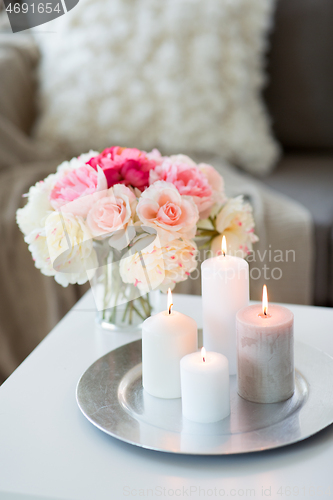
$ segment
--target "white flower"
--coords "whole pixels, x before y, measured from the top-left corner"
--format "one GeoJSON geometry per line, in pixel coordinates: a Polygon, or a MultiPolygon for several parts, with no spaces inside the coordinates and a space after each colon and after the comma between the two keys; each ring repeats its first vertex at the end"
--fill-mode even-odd
{"type": "Polygon", "coordinates": [[[182,239],[183,240],[175,240],[163,248],[163,255],[165,267],[165,277],[161,289],[166,292],[169,286],[172,290],[177,283],[186,280],[197,267],[197,258],[198,252],[197,247],[194,241],[182,239]]]}
{"type": "Polygon", "coordinates": [[[57,177],[56,174],[51,174],[45,179],[37,183],[29,189],[27,204],[22,208],[18,209],[16,215],[16,219],[20,229],[24,235],[28,235],[33,231],[37,230],[43,227],[45,223],[45,219],[49,214],[53,210],[49,200],[49,196],[57,177]]]}
{"type": "Polygon", "coordinates": [[[239,256],[247,256],[252,250],[252,244],[258,241],[258,237],[254,234],[254,221],[252,213],[252,208],[248,203],[244,203],[242,195],[237,197],[229,199],[217,215],[215,223],[216,228],[220,235],[214,238],[212,242],[211,248],[214,254],[219,254],[221,251],[222,236],[225,235],[226,237],[229,254],[235,254],[239,256]]]}
{"type": "Polygon", "coordinates": [[[36,268],[40,269],[41,273],[47,276],[55,276],[56,272],[52,264],[49,254],[49,250],[47,244],[45,233],[45,228],[40,228],[32,231],[24,238],[32,255],[33,260],[36,268]]]}
{"type": "Polygon", "coordinates": [[[53,212],[47,219],[45,225],[45,235],[51,263],[56,272],[55,276],[55,280],[64,286],[75,283],[82,284],[92,277],[94,271],[98,266],[97,257],[93,245],[92,236],[81,217],[65,213],[53,212]]]}
{"type": "Polygon", "coordinates": [[[176,283],[187,279],[190,274],[197,266],[197,262],[196,257],[198,253],[197,248],[194,242],[187,240],[182,239],[169,242],[166,246],[160,247],[155,242],[151,244],[145,249],[140,252],[128,257],[124,257],[120,262],[120,271],[123,282],[131,283],[138,287],[142,293],[146,293],[151,290],[160,289],[165,292],[169,287],[173,289],[176,283]]]}

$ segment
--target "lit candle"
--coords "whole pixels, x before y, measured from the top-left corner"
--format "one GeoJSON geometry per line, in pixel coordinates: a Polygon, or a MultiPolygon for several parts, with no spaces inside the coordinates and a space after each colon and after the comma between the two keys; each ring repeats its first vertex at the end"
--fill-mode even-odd
{"type": "Polygon", "coordinates": [[[202,272],[203,333],[204,344],[208,350],[218,352],[228,357],[230,374],[236,374],[237,369],[236,330],[236,314],[238,310],[248,305],[249,301],[249,267],[247,262],[243,259],[238,257],[227,255],[227,248],[225,236],[223,236],[222,243],[222,255],[205,260],[201,266],[202,272]]]}
{"type": "Polygon", "coordinates": [[[142,329],[142,367],[143,387],[151,395],[161,398],[177,398],[181,397],[180,375],[180,361],[184,356],[197,350],[197,326],[195,320],[183,314],[172,309],[172,298],[170,288],[168,294],[168,309],[150,317],[144,321],[142,329]]]}
{"type": "Polygon", "coordinates": [[[201,423],[208,423],[218,421],[228,416],[230,412],[229,370],[227,358],[220,353],[212,352],[206,352],[204,348],[200,351],[187,355],[180,361],[181,373],[182,407],[183,415],[190,420],[201,423]]]}
{"type": "Polygon", "coordinates": [[[253,305],[240,310],[237,315],[238,377],[238,394],[247,400],[259,403],[274,403],[283,401],[291,397],[294,392],[294,348],[293,325],[294,321],[293,314],[289,309],[279,305],[268,305],[267,289],[264,285],[262,305],[253,305]]]}

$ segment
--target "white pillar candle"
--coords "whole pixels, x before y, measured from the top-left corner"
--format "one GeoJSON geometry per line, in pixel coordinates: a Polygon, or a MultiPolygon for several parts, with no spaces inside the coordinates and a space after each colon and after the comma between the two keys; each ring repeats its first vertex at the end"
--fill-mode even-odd
{"type": "MultiPolygon", "coordinates": [[[[186,355],[194,352],[198,349],[197,328],[195,320],[181,313],[171,309],[172,303],[170,302],[168,306],[168,310],[164,311],[150,317],[144,321],[142,329],[142,368],[143,386],[146,391],[153,396],[161,398],[177,398],[181,397],[180,373],[180,360],[186,355]]],[[[169,298],[171,294],[169,291],[169,298]]]]}
{"type": "MultiPolygon", "coordinates": [[[[203,338],[204,344],[207,350],[218,352],[228,357],[230,374],[235,375],[237,370],[236,329],[236,314],[238,310],[248,305],[249,301],[249,267],[247,262],[242,258],[226,255],[226,248],[223,248],[222,255],[205,260],[202,264],[202,292],[203,314],[203,338]]],[[[225,237],[223,239],[225,243],[225,237]]]]}
{"type": "Polygon", "coordinates": [[[186,418],[195,422],[204,423],[216,422],[226,417],[230,414],[229,368],[227,358],[220,353],[210,352],[205,352],[204,348],[199,352],[195,352],[184,357],[180,362],[181,374],[182,404],[182,410],[183,414],[186,418]]]}
{"type": "MultiPolygon", "coordinates": [[[[238,372],[238,392],[240,396],[249,401],[260,403],[274,403],[283,401],[291,397],[294,392],[294,348],[293,325],[294,321],[293,314],[289,309],[279,305],[268,305],[263,299],[263,305],[251,305],[238,312],[237,317],[238,372]]],[[[267,290],[263,298],[267,297],[267,290]]]]}

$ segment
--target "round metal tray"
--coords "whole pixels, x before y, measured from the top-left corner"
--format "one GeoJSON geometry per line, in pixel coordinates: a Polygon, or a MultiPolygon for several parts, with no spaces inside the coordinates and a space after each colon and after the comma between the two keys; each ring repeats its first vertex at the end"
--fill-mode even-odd
{"type": "Polygon", "coordinates": [[[101,430],[110,435],[125,442],[148,449],[179,454],[214,455],[245,453],[276,448],[303,440],[333,423],[333,358],[323,352],[301,343],[295,343],[295,373],[296,389],[293,397],[283,403],[267,404],[250,403],[237,395],[236,376],[230,376],[231,414],[227,419],[211,424],[200,424],[192,422],[182,417],[181,399],[162,400],[149,395],[142,389],[141,339],[110,352],[91,365],[81,378],[77,387],[77,402],[82,412],[89,421],[101,430]]]}

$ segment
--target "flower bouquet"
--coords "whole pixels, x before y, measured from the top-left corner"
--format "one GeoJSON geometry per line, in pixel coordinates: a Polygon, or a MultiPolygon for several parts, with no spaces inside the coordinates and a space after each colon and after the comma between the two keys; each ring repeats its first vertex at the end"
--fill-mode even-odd
{"type": "Polygon", "coordinates": [[[252,245],[256,240],[251,206],[240,197],[227,199],[224,192],[224,183],[220,174],[210,165],[196,163],[185,155],[163,156],[156,149],[149,153],[136,149],[116,147],[106,148],[102,153],[92,151],[59,165],[56,172],[29,189],[27,205],[17,211],[17,221],[37,267],[45,275],[52,276],[63,286],[92,280],[99,320],[114,327],[136,326],[152,312],[148,293],[154,290],[165,290],[188,278],[198,266],[197,239],[214,254],[220,253],[222,234],[227,235],[229,251],[245,257],[252,249],[252,245]]]}

